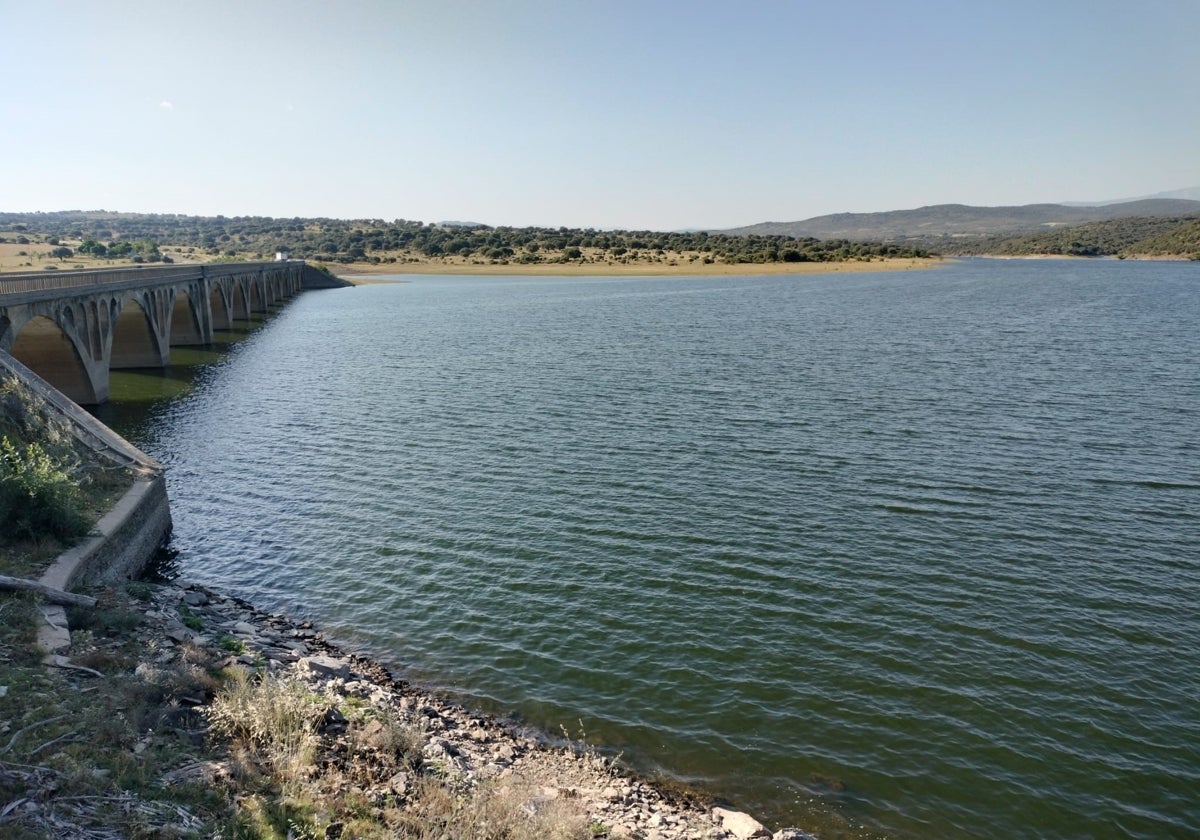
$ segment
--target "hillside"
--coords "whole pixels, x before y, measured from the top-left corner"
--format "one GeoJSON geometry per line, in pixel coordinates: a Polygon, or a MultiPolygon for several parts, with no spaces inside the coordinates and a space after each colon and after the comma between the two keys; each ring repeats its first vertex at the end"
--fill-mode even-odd
{"type": "Polygon", "coordinates": [[[1155,217],[1139,216],[1061,227],[1037,233],[1014,236],[970,237],[930,237],[920,241],[948,255],[996,255],[1000,256],[1055,255],[1088,257],[1105,256],[1200,256],[1200,219],[1195,216],[1155,217]]]}
{"type": "Polygon", "coordinates": [[[1200,214],[1200,201],[1177,199],[1149,199],[1094,207],[1045,204],[999,207],[983,207],[955,204],[936,205],[914,209],[873,213],[844,213],[822,216],[794,222],[769,222],[721,231],[725,235],[779,235],[799,237],[840,238],[862,241],[917,241],[928,243],[932,237],[985,236],[1016,235],[1062,226],[1083,224],[1125,217],[1179,217],[1200,214]]]}
{"type": "Polygon", "coordinates": [[[1122,253],[1130,255],[1155,256],[1187,255],[1193,260],[1200,260],[1200,218],[1193,218],[1172,229],[1140,241],[1124,249],[1122,253]]]}

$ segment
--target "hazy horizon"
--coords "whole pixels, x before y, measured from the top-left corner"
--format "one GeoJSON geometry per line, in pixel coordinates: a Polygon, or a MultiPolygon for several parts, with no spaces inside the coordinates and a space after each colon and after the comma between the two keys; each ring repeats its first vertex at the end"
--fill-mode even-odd
{"type": "Polygon", "coordinates": [[[0,188],[0,211],[27,212],[81,209],[197,215],[462,220],[492,225],[678,230],[717,229],[846,212],[876,212],[950,203],[985,206],[1106,201],[1186,189],[1200,183],[1200,112],[1191,107],[1200,59],[1190,36],[1200,28],[1200,4],[1162,0],[991,4],[848,2],[834,8],[787,2],[579,5],[516,1],[504,4],[359,2],[342,6],[265,0],[206,3],[204,15],[175,4],[51,2],[7,8],[0,144],[7,170],[0,188]]]}

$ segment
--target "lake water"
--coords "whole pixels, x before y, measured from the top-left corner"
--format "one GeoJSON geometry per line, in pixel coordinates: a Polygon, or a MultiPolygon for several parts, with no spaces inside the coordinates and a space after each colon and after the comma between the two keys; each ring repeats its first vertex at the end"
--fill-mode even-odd
{"type": "Polygon", "coordinates": [[[366,648],[408,678],[552,732],[581,733],[637,768],[697,783],[776,827],[794,823],[834,837],[946,838],[1197,837],[1200,820],[1200,264],[972,260],[925,272],[779,277],[633,278],[412,277],[405,282],[305,293],[255,329],[222,335],[228,353],[176,353],[172,378],[114,373],[114,400],[100,415],[167,464],[179,561],[185,575],[257,603],[315,619],[336,637],[366,648]]]}

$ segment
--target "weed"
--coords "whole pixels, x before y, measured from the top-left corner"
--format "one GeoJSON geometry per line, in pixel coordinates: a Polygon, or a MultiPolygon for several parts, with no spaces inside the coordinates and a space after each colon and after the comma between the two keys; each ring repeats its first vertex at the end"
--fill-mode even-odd
{"type": "Polygon", "coordinates": [[[244,641],[235,637],[226,635],[219,638],[218,644],[222,649],[235,654],[242,654],[246,652],[247,648],[244,641]]]}
{"type": "Polygon", "coordinates": [[[132,582],[126,587],[126,591],[129,596],[139,601],[146,602],[150,600],[154,590],[147,584],[140,582],[132,582]]]}
{"type": "Polygon", "coordinates": [[[178,612],[184,625],[190,629],[197,632],[201,631],[203,627],[203,622],[201,618],[197,616],[185,605],[178,606],[178,612]]]}

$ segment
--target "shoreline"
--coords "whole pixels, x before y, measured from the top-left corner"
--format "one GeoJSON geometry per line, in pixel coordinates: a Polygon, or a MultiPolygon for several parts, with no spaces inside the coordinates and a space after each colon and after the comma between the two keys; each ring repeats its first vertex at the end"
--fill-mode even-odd
{"type": "Polygon", "coordinates": [[[654,262],[562,263],[495,263],[449,262],[442,260],[425,260],[413,262],[332,264],[327,266],[330,272],[351,282],[372,282],[369,277],[381,275],[562,276],[583,277],[734,276],[785,275],[924,270],[937,267],[946,261],[942,258],[892,258],[867,261],[776,263],[742,263],[738,264],[689,262],[674,265],[654,262]]]}
{"type": "MultiPolygon", "coordinates": [[[[177,579],[161,584],[145,584],[153,592],[143,607],[145,621],[136,631],[143,650],[159,652],[152,663],[141,663],[136,671],[153,682],[155,670],[168,667],[173,660],[194,660],[201,650],[225,668],[253,670],[277,680],[301,680],[317,693],[355,704],[368,704],[383,718],[401,721],[422,731],[419,766],[412,773],[452,774],[464,792],[498,783],[521,790],[533,798],[521,807],[532,813],[553,805],[596,827],[603,826],[607,837],[654,840],[745,840],[817,840],[812,835],[793,827],[770,831],[751,816],[686,787],[647,779],[563,733],[562,737],[456,703],[432,689],[404,679],[374,657],[361,654],[324,635],[310,620],[298,621],[282,613],[268,613],[239,598],[199,584],[177,579]]],[[[227,758],[179,768],[174,779],[212,782],[224,777],[227,758]]],[[[395,777],[407,769],[399,763],[382,769],[378,788],[363,790],[368,799],[402,796],[395,777]]],[[[320,730],[321,751],[338,754],[338,725],[320,730]]],[[[348,765],[359,759],[352,750],[342,756],[348,765]]],[[[406,778],[402,786],[417,784],[406,778]]]]}

